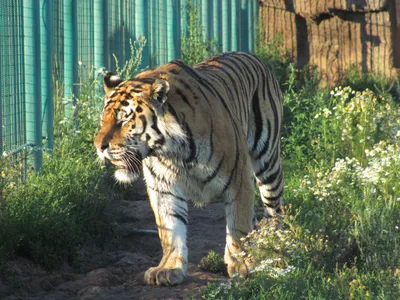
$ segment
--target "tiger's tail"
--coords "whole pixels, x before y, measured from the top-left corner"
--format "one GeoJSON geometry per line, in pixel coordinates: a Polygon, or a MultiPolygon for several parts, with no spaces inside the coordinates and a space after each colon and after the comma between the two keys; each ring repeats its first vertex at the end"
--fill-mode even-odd
{"type": "Polygon", "coordinates": [[[283,204],[283,193],[284,179],[280,148],[283,113],[283,96],[278,83],[268,68],[260,62],[258,62],[264,66],[260,68],[264,83],[259,86],[253,97],[252,101],[253,111],[259,113],[254,113],[256,128],[255,134],[256,138],[252,148],[251,147],[253,167],[257,185],[259,187],[261,198],[265,208],[265,217],[273,217],[281,214],[281,207],[283,204]]]}
{"type": "MultiPolygon", "coordinates": [[[[278,214],[279,216],[282,212],[281,207],[283,204],[283,185],[284,185],[282,164],[280,156],[280,151],[276,151],[273,156],[269,162],[272,166],[269,170],[260,175],[256,176],[256,180],[260,193],[261,198],[264,205],[264,213],[265,217],[269,218],[273,217],[278,214]]],[[[258,163],[263,164],[263,161],[258,163]]]]}

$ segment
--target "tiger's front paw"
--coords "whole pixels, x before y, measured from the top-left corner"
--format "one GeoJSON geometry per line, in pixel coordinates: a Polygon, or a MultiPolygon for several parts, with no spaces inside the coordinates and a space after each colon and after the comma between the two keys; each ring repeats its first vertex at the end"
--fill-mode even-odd
{"type": "Polygon", "coordinates": [[[178,268],[170,269],[159,267],[152,267],[145,272],[144,279],[145,283],[149,285],[168,286],[172,286],[180,284],[185,278],[186,276],[183,271],[182,269],[178,268]]]}

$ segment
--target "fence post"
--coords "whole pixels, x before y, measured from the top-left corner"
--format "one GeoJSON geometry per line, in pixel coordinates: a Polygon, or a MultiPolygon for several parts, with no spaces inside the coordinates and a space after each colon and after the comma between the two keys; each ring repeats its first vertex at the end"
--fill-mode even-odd
{"type": "Polygon", "coordinates": [[[256,21],[257,23],[258,17],[257,19],[258,13],[258,7],[255,0],[249,0],[248,11],[249,26],[248,31],[249,31],[248,38],[248,44],[249,52],[254,52],[254,42],[255,26],[256,21]]]}
{"type": "MultiPolygon", "coordinates": [[[[148,1],[146,0],[136,0],[135,3],[135,37],[136,41],[142,34],[147,40],[148,38],[148,1]]],[[[149,62],[149,57],[148,53],[149,51],[149,47],[147,43],[143,52],[141,65],[139,66],[139,70],[144,68],[148,66],[149,62]]]]}
{"type": "Polygon", "coordinates": [[[26,128],[26,143],[35,147],[32,155],[34,168],[39,169],[42,164],[42,144],[41,111],[41,84],[40,51],[40,5],[39,1],[24,0],[23,5],[24,54],[24,67],[25,89],[26,128]]]}
{"type": "Polygon", "coordinates": [[[222,51],[224,52],[229,51],[230,47],[230,30],[229,25],[230,5],[230,1],[228,0],[222,0],[222,51]]]}
{"type": "MultiPolygon", "coordinates": [[[[93,36],[94,40],[93,43],[95,51],[94,52],[94,66],[97,72],[98,68],[105,67],[106,37],[105,33],[107,29],[107,25],[108,19],[105,13],[106,12],[104,3],[108,1],[98,0],[94,0],[93,7],[93,20],[94,26],[93,31],[93,36]]],[[[98,84],[95,89],[95,93],[96,97],[94,100],[94,105],[98,105],[97,97],[103,94],[102,84],[98,84]]]]}
{"type": "Polygon", "coordinates": [[[177,57],[177,39],[175,33],[176,35],[177,28],[176,30],[176,25],[178,21],[176,17],[175,11],[178,7],[178,5],[176,5],[176,0],[168,0],[167,3],[167,57],[167,61],[170,61],[177,57]]]}
{"type": "Polygon", "coordinates": [[[74,93],[75,89],[74,84],[77,80],[77,67],[78,63],[77,58],[77,44],[78,44],[76,12],[76,0],[64,0],[64,7],[63,11],[64,23],[64,99],[69,102],[65,106],[65,118],[70,119],[72,115],[72,107],[74,103],[74,93]]]}
{"type": "Polygon", "coordinates": [[[157,21],[159,25],[159,33],[158,31],[159,41],[158,45],[159,49],[159,55],[160,59],[159,64],[162,65],[166,63],[167,61],[167,49],[168,45],[167,43],[167,39],[164,33],[163,33],[166,27],[166,17],[167,11],[166,13],[167,6],[166,8],[167,3],[163,0],[159,1],[158,15],[159,17],[157,21]]]}
{"type": "Polygon", "coordinates": [[[209,13],[208,7],[209,1],[207,0],[202,0],[201,3],[201,12],[200,10],[201,16],[201,24],[203,29],[204,37],[205,40],[209,40],[210,38],[209,30],[210,26],[209,18],[210,11],[209,13]]]}
{"type": "Polygon", "coordinates": [[[149,24],[147,41],[148,49],[148,58],[149,66],[153,65],[154,55],[155,51],[154,50],[155,41],[154,43],[154,9],[155,5],[154,4],[154,0],[150,0],[149,5],[149,24]]]}
{"type": "Polygon", "coordinates": [[[159,13],[158,15],[159,7],[159,1],[157,0],[153,0],[153,5],[152,20],[151,24],[152,24],[152,44],[152,61],[153,65],[158,65],[159,63],[159,13]]]}
{"type": "Polygon", "coordinates": [[[220,37],[221,29],[221,22],[220,24],[221,16],[220,1],[213,1],[213,8],[212,12],[213,16],[212,23],[212,38],[218,41],[218,50],[220,50],[221,41],[220,37]]]}
{"type": "Polygon", "coordinates": [[[240,51],[248,52],[249,50],[248,43],[249,27],[249,23],[248,6],[249,8],[248,0],[241,0],[240,9],[240,25],[241,23],[240,30],[240,38],[239,45],[240,51]]]}
{"type": "Polygon", "coordinates": [[[93,11],[94,27],[94,65],[96,69],[100,68],[105,66],[105,28],[104,23],[107,18],[106,17],[104,9],[103,0],[94,0],[94,7],[93,11]]]}
{"type": "Polygon", "coordinates": [[[255,51],[256,31],[256,24],[258,24],[258,1],[252,0],[250,1],[252,10],[251,11],[251,18],[248,20],[251,20],[251,22],[249,22],[250,26],[249,31],[249,35],[250,39],[249,44],[249,50],[250,52],[254,52],[255,51]]]}
{"type": "Polygon", "coordinates": [[[186,35],[187,31],[188,11],[187,13],[187,1],[185,0],[180,0],[180,18],[181,34],[180,32],[181,38],[183,33],[186,35]]]}
{"type": "MultiPolygon", "coordinates": [[[[4,84],[0,83],[0,156],[4,155],[3,154],[3,130],[3,95],[2,91],[3,85],[4,84]]],[[[0,50],[0,65],[3,66],[3,52],[1,47],[0,50]]],[[[0,33],[0,47],[5,44],[5,41],[3,39],[3,34],[0,33]]],[[[5,29],[5,27],[1,19],[0,22],[0,29],[4,31],[5,29]]]]}
{"type": "Polygon", "coordinates": [[[231,27],[230,25],[231,31],[231,36],[230,34],[231,41],[231,45],[230,50],[233,51],[237,51],[238,49],[238,38],[239,34],[238,29],[239,29],[238,22],[238,18],[237,14],[238,10],[238,0],[232,0],[231,3],[231,27]]]}
{"type": "MultiPolygon", "coordinates": [[[[0,31],[1,29],[0,36],[0,66],[4,66],[5,56],[4,46],[2,45],[6,45],[5,33],[6,29],[5,18],[0,18],[0,31]]],[[[3,89],[4,79],[0,84],[0,156],[2,156],[4,151],[3,146],[3,93],[3,89]]],[[[1,16],[5,15],[3,11],[0,15],[1,16]]],[[[4,71],[4,67],[2,67],[3,73],[4,71]]]]}
{"type": "Polygon", "coordinates": [[[174,59],[176,58],[180,58],[181,56],[181,40],[182,36],[181,19],[181,5],[180,0],[173,0],[175,1],[174,12],[174,20],[175,24],[174,29],[175,36],[176,50],[174,59]]]}
{"type": "MultiPolygon", "coordinates": [[[[4,155],[3,154],[3,134],[2,130],[3,126],[3,113],[2,111],[3,103],[1,95],[2,97],[2,86],[0,83],[0,156],[4,155]]],[[[1,56],[0,54],[0,65],[2,65],[2,61],[1,56]]],[[[2,41],[0,38],[0,45],[2,41]]]]}
{"type": "Polygon", "coordinates": [[[40,37],[41,69],[41,85],[42,107],[42,135],[46,140],[46,148],[52,151],[53,145],[53,91],[52,72],[53,68],[52,63],[53,56],[52,37],[53,22],[52,21],[52,10],[53,1],[41,0],[40,3],[40,37]]]}

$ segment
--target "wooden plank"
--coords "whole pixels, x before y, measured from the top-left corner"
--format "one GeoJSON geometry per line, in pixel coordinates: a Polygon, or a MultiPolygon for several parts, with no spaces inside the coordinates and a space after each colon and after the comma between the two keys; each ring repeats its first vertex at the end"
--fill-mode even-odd
{"type": "MultiPolygon", "coordinates": [[[[368,12],[384,10],[386,9],[386,3],[392,1],[397,1],[395,0],[330,0],[292,0],[285,3],[293,3],[293,9],[295,13],[300,15],[306,18],[315,18],[323,14],[331,14],[335,11],[360,12],[366,13],[368,12]]],[[[266,0],[262,2],[273,2],[273,0],[266,0]]]]}
{"type": "Polygon", "coordinates": [[[390,13],[391,13],[392,25],[392,32],[393,62],[393,66],[396,68],[400,68],[400,0],[393,0],[390,13]]]}

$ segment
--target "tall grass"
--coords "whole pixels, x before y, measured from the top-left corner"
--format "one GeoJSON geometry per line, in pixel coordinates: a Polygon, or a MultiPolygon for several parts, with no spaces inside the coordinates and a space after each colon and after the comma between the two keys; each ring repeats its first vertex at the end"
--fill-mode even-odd
{"type": "MultiPolygon", "coordinates": [[[[18,254],[29,258],[51,269],[57,268],[65,262],[73,262],[77,250],[84,245],[90,243],[103,244],[112,233],[107,211],[112,200],[124,194],[124,189],[116,186],[108,171],[97,160],[93,144],[93,140],[99,125],[100,112],[103,106],[101,79],[96,69],[79,70],[84,79],[79,85],[79,95],[74,99],[70,118],[65,117],[65,106],[72,102],[62,98],[62,85],[57,83],[54,101],[55,111],[54,136],[54,148],[52,152],[43,151],[43,168],[37,172],[28,171],[25,182],[21,182],[15,165],[12,161],[0,160],[2,172],[0,178],[0,262],[4,262],[11,256],[18,254]]],[[[141,60],[145,40],[142,38],[131,45],[132,56],[117,72],[125,78],[133,76],[138,70],[141,60]]]]}
{"type": "MultiPolygon", "coordinates": [[[[76,250],[82,245],[90,241],[99,241],[104,239],[108,225],[108,221],[104,213],[109,202],[113,197],[103,170],[96,159],[92,144],[94,134],[98,123],[100,98],[92,99],[92,89],[87,89],[87,92],[82,92],[76,100],[73,113],[74,119],[68,120],[62,117],[63,113],[57,112],[57,122],[55,126],[55,144],[53,153],[43,152],[43,168],[38,172],[29,171],[23,183],[15,176],[10,177],[15,171],[14,165],[5,161],[1,162],[8,165],[3,169],[3,180],[0,180],[2,193],[2,207],[0,219],[0,260],[4,261],[11,255],[18,254],[32,259],[49,268],[55,268],[64,262],[73,260],[76,250]]],[[[56,98],[55,102],[58,109],[63,109],[62,99],[56,98]]],[[[88,86],[97,84],[96,77],[88,81],[88,86]]],[[[83,86],[82,91],[87,87],[83,86]]]]}

